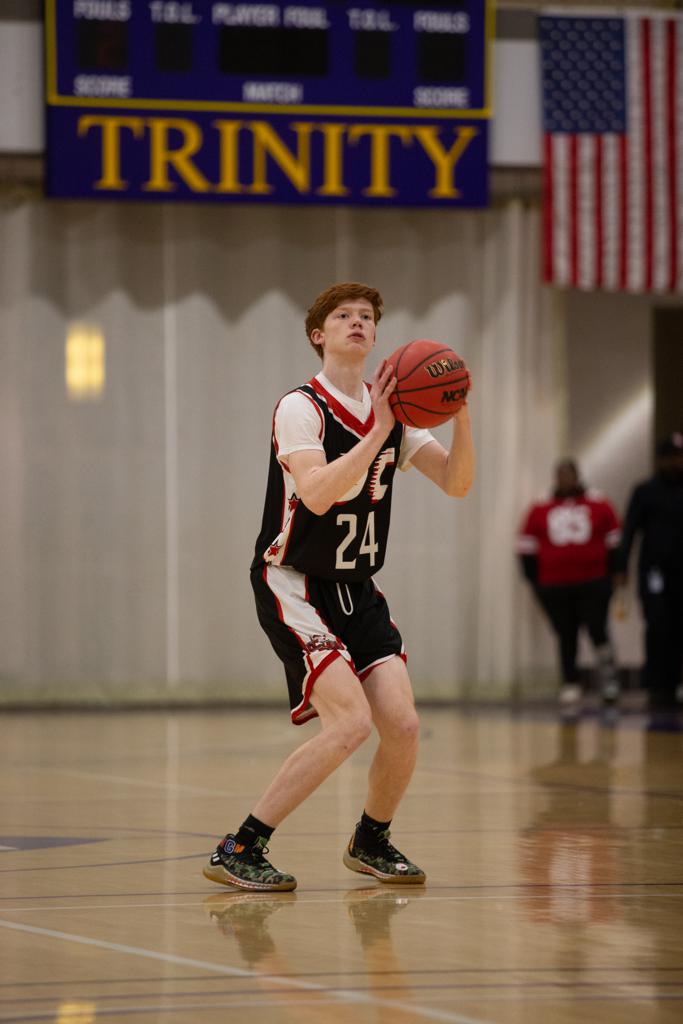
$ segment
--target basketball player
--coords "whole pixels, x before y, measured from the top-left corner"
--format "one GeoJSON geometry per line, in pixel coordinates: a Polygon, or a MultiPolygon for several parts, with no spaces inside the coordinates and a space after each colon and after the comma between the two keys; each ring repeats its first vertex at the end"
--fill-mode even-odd
{"type": "Polygon", "coordinates": [[[394,472],[414,465],[451,497],[465,497],[474,479],[474,455],[467,405],[456,413],[449,452],[426,430],[405,427],[395,420],[389,401],[396,382],[392,367],[382,360],[370,385],[364,383],[364,367],[373,350],[383,303],[378,291],[361,283],[332,285],[315,300],[306,319],[306,334],[322,361],[322,372],[284,397],[275,410],[265,508],[251,571],[258,618],[285,670],[294,725],[319,716],[321,729],[290,755],[236,833],[225,836],[203,871],[210,880],[250,890],[292,890],[297,879],[276,869],[264,856],[273,830],[377,729],[380,742],[370,769],[365,807],[342,858],[347,867],[386,882],[424,883],[426,874],[391,844],[389,826],[414,770],[418,741],[418,724],[401,635],[373,578],[385,560],[394,472]]]}

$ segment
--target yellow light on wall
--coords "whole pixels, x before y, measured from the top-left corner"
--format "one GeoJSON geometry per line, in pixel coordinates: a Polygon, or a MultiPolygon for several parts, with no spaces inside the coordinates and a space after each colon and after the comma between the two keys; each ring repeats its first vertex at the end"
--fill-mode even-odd
{"type": "Polygon", "coordinates": [[[96,1016],[96,1004],[88,1002],[66,1002],[59,1005],[57,1011],[56,1024],[94,1024],[96,1016]]]}
{"type": "Polygon", "coordinates": [[[105,343],[103,332],[98,326],[84,323],[73,323],[68,327],[65,350],[65,376],[67,392],[72,400],[95,400],[101,396],[104,390],[106,376],[105,343]]]}

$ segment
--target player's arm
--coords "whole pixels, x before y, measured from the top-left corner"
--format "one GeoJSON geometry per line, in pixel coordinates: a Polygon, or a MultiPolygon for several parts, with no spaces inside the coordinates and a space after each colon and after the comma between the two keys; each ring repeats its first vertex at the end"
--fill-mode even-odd
{"type": "Polygon", "coordinates": [[[470,491],[475,475],[475,455],[468,408],[465,403],[453,417],[453,431],[451,445],[448,451],[436,440],[430,442],[419,449],[411,459],[413,465],[451,497],[464,497],[470,491]]]}
{"type": "Polygon", "coordinates": [[[620,571],[620,564],[619,551],[622,535],[619,520],[616,511],[609,501],[605,500],[604,505],[604,539],[606,551],[608,575],[614,578],[618,576],[620,571]]]}
{"type": "Polygon", "coordinates": [[[614,573],[614,583],[618,586],[624,586],[628,579],[628,567],[631,551],[636,535],[642,528],[644,517],[644,496],[642,486],[637,486],[631,496],[625,518],[622,533],[621,542],[615,556],[611,567],[614,573]]]}
{"type": "Polygon", "coordinates": [[[395,422],[389,403],[389,396],[396,386],[392,367],[383,362],[375,372],[371,394],[375,420],[372,429],[350,451],[328,463],[320,450],[307,450],[292,452],[288,458],[289,469],[294,479],[297,493],[309,510],[317,515],[323,515],[350,490],[365,475],[381,448],[395,422]]]}
{"type": "Polygon", "coordinates": [[[539,534],[542,528],[538,506],[533,504],[527,514],[517,537],[516,547],[520,568],[523,575],[533,587],[537,587],[539,570],[539,534]]]}

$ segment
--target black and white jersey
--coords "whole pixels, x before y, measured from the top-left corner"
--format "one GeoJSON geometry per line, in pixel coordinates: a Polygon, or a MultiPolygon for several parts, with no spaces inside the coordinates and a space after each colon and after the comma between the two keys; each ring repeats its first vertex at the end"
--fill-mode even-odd
{"type": "Polygon", "coordinates": [[[397,468],[408,468],[412,457],[425,444],[434,439],[429,431],[406,427],[396,422],[366,474],[325,515],[314,515],[296,493],[287,458],[294,450],[322,450],[328,463],[352,449],[372,428],[374,418],[367,385],[361,402],[352,401],[320,374],[306,384],[284,396],[275,410],[268,481],[262,524],[257,541],[252,569],[262,563],[292,567],[302,573],[325,579],[350,582],[368,579],[384,564],[389,529],[393,478],[397,468]]]}

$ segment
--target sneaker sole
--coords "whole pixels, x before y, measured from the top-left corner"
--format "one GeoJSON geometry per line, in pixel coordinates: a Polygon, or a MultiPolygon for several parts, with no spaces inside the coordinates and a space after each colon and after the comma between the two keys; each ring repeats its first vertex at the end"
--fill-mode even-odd
{"type": "Polygon", "coordinates": [[[230,886],[249,891],[290,891],[296,889],[297,883],[296,879],[279,883],[263,883],[247,881],[234,876],[222,865],[216,866],[209,864],[202,869],[203,875],[209,880],[223,885],[230,886]]]}
{"type": "Polygon", "coordinates": [[[423,871],[418,874],[406,875],[391,874],[383,872],[364,863],[360,860],[352,856],[346,848],[343,855],[343,862],[346,867],[353,871],[363,874],[371,875],[383,883],[402,884],[423,884],[426,880],[426,876],[423,871]]]}

